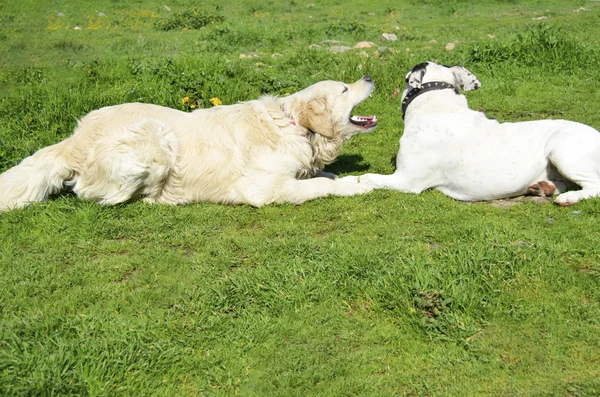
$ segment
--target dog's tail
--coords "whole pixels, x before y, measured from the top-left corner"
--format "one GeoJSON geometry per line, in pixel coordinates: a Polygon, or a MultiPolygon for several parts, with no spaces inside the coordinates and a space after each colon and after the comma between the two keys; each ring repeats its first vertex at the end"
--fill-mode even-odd
{"type": "Polygon", "coordinates": [[[50,195],[58,193],[64,189],[64,182],[72,178],[73,172],[67,165],[63,152],[68,146],[68,139],[57,144],[41,149],[32,155],[26,158],[19,164],[0,175],[0,212],[25,207],[28,203],[43,201],[50,195]]]}

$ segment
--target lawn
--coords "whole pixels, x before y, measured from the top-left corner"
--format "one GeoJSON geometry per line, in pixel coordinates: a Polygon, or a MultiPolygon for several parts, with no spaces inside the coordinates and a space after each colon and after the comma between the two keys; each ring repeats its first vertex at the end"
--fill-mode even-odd
{"type": "MultiPolygon", "coordinates": [[[[0,214],[0,396],[229,396],[600,396],[600,199],[587,200],[568,208],[527,200],[464,204],[432,191],[414,195],[381,190],[361,197],[319,199],[299,206],[275,205],[259,208],[202,204],[173,207],[140,203],[104,207],[66,195],[17,211],[0,214]]],[[[596,1],[381,1],[207,1],[201,2],[140,0],[83,2],[22,0],[0,2],[0,172],[37,150],[71,135],[78,119],[95,108],[136,100],[185,110],[212,106],[212,97],[226,105],[268,94],[286,95],[323,79],[353,81],[368,73],[376,83],[376,91],[355,113],[376,114],[381,123],[373,133],[352,138],[337,162],[325,170],[342,175],[392,172],[403,125],[395,89],[402,89],[408,69],[425,60],[464,65],[482,81],[482,89],[467,94],[471,106],[502,122],[561,117],[600,128],[600,2],[596,1]],[[377,46],[334,53],[330,46],[352,46],[361,41],[373,41],[377,46]],[[381,42],[381,33],[396,33],[397,41],[381,42]]]]}

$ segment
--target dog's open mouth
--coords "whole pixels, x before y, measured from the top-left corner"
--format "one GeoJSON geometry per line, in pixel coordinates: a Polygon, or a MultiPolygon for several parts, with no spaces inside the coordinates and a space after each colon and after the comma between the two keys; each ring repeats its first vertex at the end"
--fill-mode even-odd
{"type": "Polygon", "coordinates": [[[372,115],[370,116],[351,116],[350,121],[351,123],[360,127],[367,128],[373,128],[377,126],[377,120],[376,116],[372,115]]]}

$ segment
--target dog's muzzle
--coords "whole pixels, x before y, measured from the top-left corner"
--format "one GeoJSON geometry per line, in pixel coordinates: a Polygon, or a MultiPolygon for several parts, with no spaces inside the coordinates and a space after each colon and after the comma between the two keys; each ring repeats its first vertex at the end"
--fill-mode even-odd
{"type": "Polygon", "coordinates": [[[459,93],[458,89],[454,86],[448,83],[442,82],[430,82],[423,84],[421,88],[414,88],[408,92],[406,96],[402,102],[402,118],[404,119],[407,108],[410,103],[419,96],[427,92],[432,91],[446,89],[453,89],[457,95],[459,93]]]}

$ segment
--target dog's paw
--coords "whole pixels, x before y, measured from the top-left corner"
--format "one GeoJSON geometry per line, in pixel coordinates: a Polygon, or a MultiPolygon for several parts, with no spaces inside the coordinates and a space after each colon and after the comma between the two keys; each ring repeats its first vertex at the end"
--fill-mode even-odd
{"type": "Polygon", "coordinates": [[[352,186],[355,190],[356,193],[354,194],[365,194],[371,192],[373,189],[373,187],[369,185],[361,184],[357,184],[352,186]]]}
{"type": "Polygon", "coordinates": [[[578,202],[584,198],[585,198],[581,191],[570,191],[565,193],[561,194],[556,198],[554,202],[560,206],[567,206],[572,205],[578,202]]]}
{"type": "Polygon", "coordinates": [[[354,183],[355,184],[350,183],[346,183],[342,185],[344,186],[343,187],[340,195],[345,196],[350,196],[354,195],[365,194],[370,192],[374,189],[371,186],[367,185],[360,184],[354,183]]]}
{"type": "Polygon", "coordinates": [[[554,194],[556,190],[556,186],[552,182],[548,181],[540,181],[528,187],[528,194],[534,196],[546,197],[550,197],[554,194]]]}
{"type": "Polygon", "coordinates": [[[360,176],[356,176],[350,175],[351,176],[347,176],[340,178],[339,178],[335,181],[339,182],[344,183],[349,183],[356,184],[360,183],[360,176]]]}

